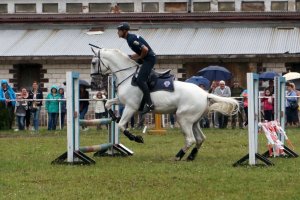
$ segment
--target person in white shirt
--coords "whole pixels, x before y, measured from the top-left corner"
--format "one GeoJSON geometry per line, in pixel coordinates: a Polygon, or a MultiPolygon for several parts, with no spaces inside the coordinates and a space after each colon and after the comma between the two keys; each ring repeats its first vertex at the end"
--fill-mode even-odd
{"type": "MultiPolygon", "coordinates": [[[[231,97],[231,92],[230,87],[229,87],[225,85],[225,81],[221,80],[219,83],[219,86],[214,90],[214,94],[219,95],[217,96],[227,97],[231,97]]],[[[217,112],[215,115],[215,124],[217,124],[216,121],[217,119],[219,126],[218,128],[226,128],[228,123],[228,116],[226,116],[222,114],[217,112]]]]}
{"type": "MultiPolygon", "coordinates": [[[[96,100],[95,107],[95,117],[96,119],[100,119],[104,117],[105,117],[106,112],[105,107],[105,103],[106,97],[104,92],[98,92],[97,94],[93,96],[93,99],[96,100]]],[[[97,130],[101,129],[101,125],[99,125],[101,124],[97,125],[97,130]]]]}

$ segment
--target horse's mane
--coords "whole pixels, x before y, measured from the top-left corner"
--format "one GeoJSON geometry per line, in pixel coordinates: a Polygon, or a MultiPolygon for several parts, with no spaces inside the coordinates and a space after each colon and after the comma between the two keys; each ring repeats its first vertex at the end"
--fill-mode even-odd
{"type": "Polygon", "coordinates": [[[118,49],[106,49],[104,48],[102,49],[103,51],[112,52],[123,58],[124,60],[130,62],[134,64],[137,64],[134,60],[130,59],[129,56],[120,50],[118,49]]]}

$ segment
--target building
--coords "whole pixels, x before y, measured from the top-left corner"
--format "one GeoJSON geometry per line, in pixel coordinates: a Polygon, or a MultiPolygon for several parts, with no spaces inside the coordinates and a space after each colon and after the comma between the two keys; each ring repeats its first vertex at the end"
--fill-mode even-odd
{"type": "Polygon", "coordinates": [[[30,87],[33,80],[39,81],[45,93],[52,84],[61,84],[65,78],[65,72],[70,70],[79,71],[83,79],[89,80],[90,62],[93,54],[88,44],[92,43],[105,48],[118,48],[127,53],[132,53],[123,40],[117,38],[116,29],[117,24],[123,21],[127,21],[131,23],[133,31],[144,36],[149,42],[158,56],[157,70],[170,69],[181,81],[193,75],[200,69],[209,65],[221,65],[226,67],[233,73],[234,78],[245,84],[245,74],[250,71],[259,72],[269,70],[274,70],[280,73],[284,73],[289,70],[297,71],[300,61],[299,19],[300,1],[296,0],[283,1],[275,0],[254,1],[250,0],[229,0],[215,1],[191,0],[186,1],[122,0],[108,1],[76,0],[68,1],[48,0],[44,1],[32,0],[3,0],[0,4],[0,36],[1,40],[0,53],[0,79],[8,79],[17,91],[22,86],[30,87]],[[98,35],[93,33],[103,33],[98,35]]]}

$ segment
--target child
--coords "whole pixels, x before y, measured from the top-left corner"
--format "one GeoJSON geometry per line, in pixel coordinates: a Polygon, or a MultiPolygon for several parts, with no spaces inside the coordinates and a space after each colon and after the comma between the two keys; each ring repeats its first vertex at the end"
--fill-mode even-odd
{"type": "MultiPolygon", "coordinates": [[[[106,95],[105,97],[104,92],[98,92],[97,94],[92,97],[94,98],[92,99],[97,100],[95,104],[95,117],[96,119],[100,119],[104,117],[105,117],[105,108],[104,104],[105,104],[104,100],[106,100],[106,95]]],[[[97,130],[101,129],[101,125],[99,125],[101,124],[97,125],[97,130]]]]}
{"type": "Polygon", "coordinates": [[[273,101],[272,95],[270,89],[266,88],[264,91],[264,98],[261,99],[262,104],[263,102],[264,115],[264,119],[268,121],[273,121],[274,119],[274,115],[273,108],[274,110],[273,101]]]}

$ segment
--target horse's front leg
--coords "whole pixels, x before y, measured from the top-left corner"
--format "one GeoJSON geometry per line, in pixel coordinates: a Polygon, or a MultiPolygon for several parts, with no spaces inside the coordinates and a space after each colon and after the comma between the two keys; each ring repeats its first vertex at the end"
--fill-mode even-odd
{"type": "Polygon", "coordinates": [[[118,125],[121,130],[122,132],[123,130],[124,135],[130,139],[130,140],[134,140],[136,142],[140,143],[144,143],[143,137],[139,135],[135,135],[129,132],[130,131],[126,129],[126,125],[129,121],[135,112],[136,110],[128,106],[125,106],[125,107],[120,120],[118,125]]]}
{"type": "Polygon", "coordinates": [[[107,100],[106,104],[105,105],[106,109],[107,107],[108,112],[114,122],[115,121],[117,123],[119,122],[120,118],[121,117],[116,117],[114,113],[111,108],[113,106],[111,105],[116,105],[120,103],[118,98],[115,98],[107,100]]]}

